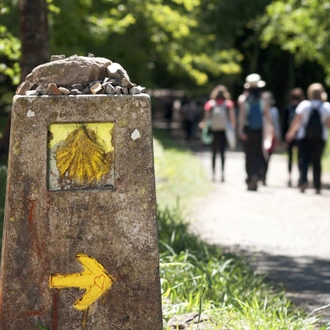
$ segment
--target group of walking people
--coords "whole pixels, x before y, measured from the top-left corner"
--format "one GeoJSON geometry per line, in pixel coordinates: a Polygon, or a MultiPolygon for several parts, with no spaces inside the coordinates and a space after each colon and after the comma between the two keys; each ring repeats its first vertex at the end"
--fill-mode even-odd
{"type": "Polygon", "coordinates": [[[324,87],[319,83],[312,83],[307,90],[307,100],[301,88],[295,88],[290,92],[288,105],[281,112],[282,122],[273,96],[270,91],[264,91],[266,84],[259,75],[254,73],[246,77],[243,93],[239,97],[237,101],[238,109],[238,115],[235,114],[235,107],[227,88],[223,85],[215,86],[210,95],[210,99],[204,104],[204,117],[200,125],[202,127],[204,139],[208,137],[212,147],[212,165],[213,181],[216,177],[216,158],[219,151],[221,160],[221,181],[225,181],[225,151],[228,145],[232,145],[233,131],[243,144],[245,156],[245,165],[247,190],[256,191],[260,183],[266,185],[266,179],[269,161],[272,154],[282,140],[288,154],[288,186],[292,186],[292,179],[293,149],[297,147],[299,175],[298,185],[301,192],[305,192],[308,185],[308,174],[309,164],[313,165],[313,184],[317,194],[321,193],[321,158],[327,140],[328,128],[330,128],[330,107],[324,87]]]}

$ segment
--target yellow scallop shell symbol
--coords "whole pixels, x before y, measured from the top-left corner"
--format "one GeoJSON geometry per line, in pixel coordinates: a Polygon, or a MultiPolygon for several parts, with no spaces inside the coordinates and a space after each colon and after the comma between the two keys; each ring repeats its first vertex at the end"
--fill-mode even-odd
{"type": "Polygon", "coordinates": [[[107,174],[110,169],[110,159],[103,149],[97,142],[96,135],[94,131],[83,126],[70,133],[62,145],[56,150],[56,163],[60,177],[73,180],[78,184],[86,184],[100,180],[102,176],[107,174]]]}

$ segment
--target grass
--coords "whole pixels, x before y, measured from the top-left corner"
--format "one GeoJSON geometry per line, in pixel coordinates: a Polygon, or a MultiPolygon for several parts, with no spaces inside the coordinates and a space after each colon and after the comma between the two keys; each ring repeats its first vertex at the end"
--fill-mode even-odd
{"type": "Polygon", "coordinates": [[[190,204],[199,197],[204,196],[212,187],[207,177],[205,172],[187,149],[180,146],[173,140],[165,130],[159,130],[155,129],[153,133],[155,138],[154,141],[154,151],[155,169],[157,193],[157,201],[167,201],[158,205],[160,207],[175,207],[179,198],[181,210],[188,209],[190,204]]]}
{"type": "Polygon", "coordinates": [[[164,134],[155,133],[156,176],[167,174],[166,180],[160,180],[157,176],[158,225],[160,257],[160,269],[164,325],[164,329],[171,329],[167,324],[172,317],[182,314],[196,312],[202,319],[206,314],[209,319],[205,329],[227,330],[246,329],[271,330],[290,329],[294,330],[313,329],[330,329],[325,326],[319,326],[317,317],[306,314],[290,303],[282,291],[274,288],[250,267],[247,258],[223,253],[221,249],[215,246],[210,246],[189,232],[189,221],[181,210],[181,203],[187,206],[186,198],[190,201],[194,199],[194,192],[198,194],[207,193],[210,188],[206,185],[202,190],[196,189],[190,190],[191,185],[184,182],[187,178],[189,183],[206,179],[202,173],[200,178],[196,178],[196,173],[202,172],[200,163],[186,150],[181,147],[176,146],[174,141],[164,134]],[[168,166],[172,164],[172,154],[175,159],[175,166],[169,171],[168,166]],[[175,204],[177,191],[180,203],[175,204]],[[176,182],[175,188],[172,181],[176,182]]]}

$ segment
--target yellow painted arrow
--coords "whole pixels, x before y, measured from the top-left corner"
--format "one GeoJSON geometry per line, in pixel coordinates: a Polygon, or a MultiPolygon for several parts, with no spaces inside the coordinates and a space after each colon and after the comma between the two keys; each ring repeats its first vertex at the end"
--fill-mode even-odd
{"type": "Polygon", "coordinates": [[[75,302],[74,307],[79,310],[87,309],[90,305],[105,293],[112,285],[114,281],[114,277],[107,273],[104,267],[93,258],[81,253],[76,255],[76,257],[83,267],[83,272],[74,274],[57,274],[51,275],[49,282],[50,288],[56,288],[60,289],[65,288],[76,287],[80,289],[86,289],[85,294],[80,299],[75,302]]]}

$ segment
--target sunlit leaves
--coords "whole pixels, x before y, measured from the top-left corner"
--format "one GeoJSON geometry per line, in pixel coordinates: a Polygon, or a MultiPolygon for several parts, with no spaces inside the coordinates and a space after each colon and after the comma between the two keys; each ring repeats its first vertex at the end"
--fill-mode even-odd
{"type": "Polygon", "coordinates": [[[196,6],[197,8],[200,4],[200,0],[172,0],[173,2],[184,6],[187,11],[192,11],[196,6]]]}
{"type": "Polygon", "coordinates": [[[131,25],[133,25],[136,21],[132,14],[128,14],[124,16],[119,14],[119,12],[113,9],[110,13],[110,15],[105,17],[93,16],[95,15],[89,17],[88,20],[92,24],[91,29],[91,33],[95,33],[100,35],[109,33],[109,32],[121,34],[125,33],[127,28],[131,25]]]}
{"type": "MultiPolygon", "coordinates": [[[[19,39],[15,37],[10,33],[6,27],[0,24],[0,72],[6,75],[11,78],[13,84],[18,84],[19,82],[20,69],[18,64],[21,53],[20,43],[19,39]]],[[[0,14],[4,15],[9,13],[9,8],[3,5],[0,5],[0,14]]]]}
{"type": "MultiPolygon", "coordinates": [[[[46,0],[48,5],[50,36],[50,52],[54,54],[64,54],[68,56],[74,54],[84,55],[91,52],[99,56],[106,56],[111,59],[119,61],[129,69],[132,77],[140,77],[150,82],[155,77],[164,77],[170,81],[166,76],[173,76],[173,85],[176,80],[189,81],[193,84],[200,86],[206,86],[211,77],[215,78],[222,75],[239,73],[241,57],[238,52],[234,50],[224,42],[218,42],[227,37],[228,33],[219,36],[219,31],[213,30],[213,23],[205,13],[204,3],[198,0],[101,0],[96,2],[91,0],[46,0]]],[[[208,10],[213,11],[215,2],[211,2],[208,10]]],[[[160,82],[155,80],[154,85],[160,82]]]]}
{"type": "Polygon", "coordinates": [[[198,25],[197,21],[188,17],[190,16],[182,16],[178,11],[174,10],[168,6],[163,5],[159,4],[154,5],[148,4],[146,7],[150,15],[150,17],[155,25],[160,27],[164,30],[171,33],[174,39],[182,38],[189,35],[191,26],[192,28],[198,25]]]}
{"type": "Polygon", "coordinates": [[[295,54],[295,58],[299,62],[306,60],[316,61],[323,66],[328,75],[328,79],[330,79],[330,23],[329,19],[330,15],[330,0],[289,0],[285,1],[277,0],[270,4],[267,8],[266,13],[262,19],[262,25],[263,27],[261,37],[265,47],[271,42],[279,44],[282,48],[295,54]]]}

